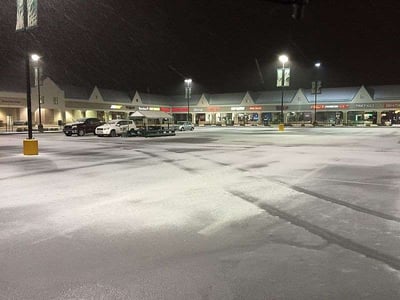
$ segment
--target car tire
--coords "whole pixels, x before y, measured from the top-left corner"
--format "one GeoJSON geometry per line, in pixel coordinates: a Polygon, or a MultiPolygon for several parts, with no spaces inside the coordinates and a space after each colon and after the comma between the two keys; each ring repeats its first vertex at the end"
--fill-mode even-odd
{"type": "Polygon", "coordinates": [[[72,133],[65,133],[66,136],[72,136],[72,133]]]}
{"type": "Polygon", "coordinates": [[[194,129],[194,127],[191,127],[191,131],[195,130],[194,129]]]}
{"type": "Polygon", "coordinates": [[[184,130],[183,126],[181,129],[180,127],[180,131],[184,131],[184,130]]]}
{"type": "Polygon", "coordinates": [[[111,138],[112,137],[116,137],[117,135],[115,130],[112,130],[110,133],[111,138]]]}
{"type": "Polygon", "coordinates": [[[77,133],[78,136],[84,136],[85,134],[85,130],[83,129],[79,129],[77,133]]]}
{"type": "Polygon", "coordinates": [[[136,135],[136,131],[134,129],[130,129],[129,131],[129,135],[131,136],[135,136],[136,135]]]}

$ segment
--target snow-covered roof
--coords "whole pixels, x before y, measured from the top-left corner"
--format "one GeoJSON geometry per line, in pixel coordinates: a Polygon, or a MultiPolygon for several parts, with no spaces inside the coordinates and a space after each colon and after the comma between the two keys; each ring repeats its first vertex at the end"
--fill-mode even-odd
{"type": "Polygon", "coordinates": [[[171,102],[171,101],[168,96],[160,95],[156,94],[140,93],[139,94],[143,104],[152,105],[165,105],[169,106],[171,102]]]}
{"type": "Polygon", "coordinates": [[[67,85],[61,84],[63,85],[59,85],[60,89],[64,91],[65,98],[70,99],[89,99],[92,91],[93,91],[93,87],[83,87],[79,86],[67,85]]]}
{"type": "Polygon", "coordinates": [[[241,92],[243,93],[229,93],[213,94],[209,95],[209,96],[208,100],[210,105],[236,105],[241,104],[246,94],[246,92],[241,92]]]}
{"type": "MultiPolygon", "coordinates": [[[[187,100],[185,97],[185,95],[174,95],[176,96],[171,96],[170,104],[174,106],[186,106],[187,104],[187,100]]],[[[201,97],[201,94],[194,94],[196,95],[191,95],[191,97],[189,103],[190,106],[194,106],[197,105],[201,97]]]]}
{"type": "Polygon", "coordinates": [[[104,101],[109,102],[128,103],[132,102],[131,101],[131,97],[129,96],[129,92],[125,91],[114,90],[108,89],[98,88],[104,101]]]}
{"type": "MultiPolygon", "coordinates": [[[[322,86],[321,93],[317,95],[318,102],[351,102],[357,93],[360,89],[360,87],[351,87],[329,88],[323,88],[322,86]]],[[[305,96],[310,103],[314,102],[315,96],[315,95],[311,93],[311,89],[307,89],[309,90],[303,90],[303,92],[305,96]]]]}
{"type": "Polygon", "coordinates": [[[165,119],[165,118],[169,119],[173,119],[174,118],[170,115],[164,112],[160,111],[136,111],[129,116],[135,118],[141,118],[158,119],[165,119]]]}
{"type": "Polygon", "coordinates": [[[367,89],[371,96],[373,100],[399,100],[400,98],[400,85],[383,85],[379,86],[368,86],[367,89]]]}
{"type": "MultiPolygon", "coordinates": [[[[252,98],[256,104],[274,104],[281,103],[282,99],[282,90],[274,90],[272,91],[251,92],[250,94],[252,98]]],[[[284,90],[283,95],[283,102],[286,103],[290,103],[293,99],[296,94],[297,90],[284,90]]]]}

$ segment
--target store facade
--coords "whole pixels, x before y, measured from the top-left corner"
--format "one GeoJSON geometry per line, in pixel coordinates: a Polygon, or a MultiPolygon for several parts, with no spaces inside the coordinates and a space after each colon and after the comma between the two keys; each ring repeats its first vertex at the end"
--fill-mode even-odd
{"type": "MultiPolygon", "coordinates": [[[[158,95],[138,92],[129,92],[97,88],[87,88],[58,85],[49,78],[45,78],[41,87],[41,118],[44,125],[49,127],[71,122],[82,117],[96,117],[106,121],[113,119],[126,118],[134,111],[162,111],[173,115],[175,121],[189,120],[199,126],[250,126],[271,125],[280,123],[281,103],[283,102],[284,123],[295,126],[311,125],[315,119],[318,124],[328,126],[388,126],[400,123],[400,85],[364,87],[327,88],[315,97],[310,90],[285,90],[281,90],[254,92],[192,95],[188,102],[183,95],[173,96],[158,95]]],[[[27,121],[25,93],[21,91],[0,91],[0,128],[24,125],[27,121]]],[[[39,100],[37,96],[37,87],[32,87],[32,108],[33,126],[37,125],[39,121],[39,100]]]]}

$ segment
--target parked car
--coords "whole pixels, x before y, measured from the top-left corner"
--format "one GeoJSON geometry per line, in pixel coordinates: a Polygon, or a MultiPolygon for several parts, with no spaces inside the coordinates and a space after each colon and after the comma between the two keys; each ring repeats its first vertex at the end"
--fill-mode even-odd
{"type": "Polygon", "coordinates": [[[63,131],[66,136],[73,136],[71,135],[76,134],[79,136],[83,136],[86,134],[91,133],[95,134],[95,128],[99,126],[103,124],[103,123],[100,119],[96,118],[82,118],[72,123],[69,123],[64,126],[63,131]]]}
{"type": "Polygon", "coordinates": [[[194,126],[191,122],[185,121],[178,121],[177,124],[177,130],[182,131],[190,130],[192,131],[194,130],[194,126]]]}
{"type": "Polygon", "coordinates": [[[112,120],[103,125],[97,127],[95,131],[96,135],[101,136],[109,136],[113,137],[122,135],[123,132],[128,132],[129,130],[130,135],[135,135],[137,129],[135,124],[133,120],[117,119],[116,120],[112,120]]]}

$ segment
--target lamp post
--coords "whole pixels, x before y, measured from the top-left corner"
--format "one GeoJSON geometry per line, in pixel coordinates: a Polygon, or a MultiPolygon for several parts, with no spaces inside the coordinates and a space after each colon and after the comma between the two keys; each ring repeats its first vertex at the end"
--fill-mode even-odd
{"type": "Polygon", "coordinates": [[[41,132],[43,132],[43,127],[41,115],[41,104],[40,85],[40,75],[41,77],[40,70],[39,62],[40,60],[40,56],[36,54],[32,54],[31,57],[32,60],[35,64],[35,75],[37,87],[38,99],[39,119],[38,131],[41,132]]]}
{"type": "Polygon", "coordinates": [[[191,91],[192,79],[188,78],[189,79],[185,79],[185,97],[187,100],[187,120],[189,123],[189,104],[191,97],[191,91]]]}
{"type": "Polygon", "coordinates": [[[284,94],[285,78],[285,63],[287,63],[289,59],[288,56],[284,55],[280,55],[279,58],[279,60],[282,64],[281,89],[282,87],[281,98],[281,110],[280,114],[281,118],[280,118],[281,123],[279,129],[283,131],[284,125],[283,105],[284,94]]]}
{"type": "Polygon", "coordinates": [[[314,64],[314,65],[317,71],[316,79],[313,83],[312,86],[312,91],[314,94],[314,121],[313,125],[316,126],[317,124],[317,95],[321,86],[321,82],[318,79],[318,71],[321,66],[321,64],[322,63],[318,62],[314,64]]]}
{"type": "Polygon", "coordinates": [[[24,54],[25,60],[26,82],[26,92],[27,110],[28,132],[28,139],[24,139],[23,144],[23,155],[38,155],[38,141],[34,139],[33,140],[32,127],[31,100],[31,93],[30,70],[30,57],[28,52],[29,40],[29,36],[28,31],[37,26],[37,1],[18,0],[17,3],[17,17],[16,32],[20,31],[24,32],[25,42],[25,48],[26,52],[24,54]]]}

